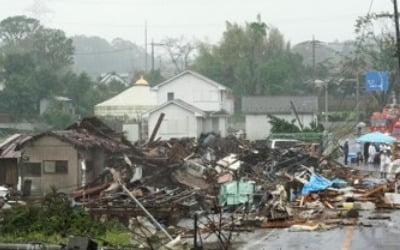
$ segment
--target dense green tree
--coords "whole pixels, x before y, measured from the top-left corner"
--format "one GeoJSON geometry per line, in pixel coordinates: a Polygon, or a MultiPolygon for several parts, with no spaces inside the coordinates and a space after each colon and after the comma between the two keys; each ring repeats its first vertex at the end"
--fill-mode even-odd
{"type": "Polygon", "coordinates": [[[44,67],[56,71],[63,69],[71,66],[73,62],[73,58],[74,48],[72,44],[72,40],[69,38],[67,38],[64,32],[60,30],[50,29],[41,29],[33,35],[30,39],[32,40],[32,48],[31,52],[33,53],[38,64],[43,68],[44,67]]]}
{"type": "Polygon", "coordinates": [[[64,107],[62,102],[59,102],[55,100],[51,100],[49,104],[47,110],[44,112],[42,116],[44,121],[55,129],[63,129],[73,122],[74,118],[75,118],[74,113],[64,107]]]}
{"type": "Polygon", "coordinates": [[[38,103],[35,103],[35,89],[31,87],[34,80],[34,75],[31,75],[35,67],[34,59],[30,56],[25,54],[22,55],[18,54],[9,55],[5,58],[3,68],[4,89],[0,93],[0,108],[1,112],[8,112],[15,116],[19,116],[27,118],[33,117],[38,110],[37,108],[38,103]]]}
{"type": "Polygon", "coordinates": [[[5,19],[0,22],[0,40],[7,44],[15,46],[20,42],[34,34],[38,30],[42,27],[41,26],[38,20],[24,16],[12,16],[14,17],[9,17],[5,19]]]}
{"type": "Polygon", "coordinates": [[[4,89],[1,93],[0,110],[11,114],[16,118],[21,119],[33,119],[37,117],[39,113],[39,104],[41,99],[64,94],[65,85],[62,84],[61,79],[73,62],[73,50],[72,41],[65,36],[63,31],[43,28],[37,20],[23,16],[17,16],[15,17],[10,17],[0,22],[0,33],[1,45],[0,50],[2,57],[0,68],[2,82],[4,85],[4,89]]]}
{"type": "Polygon", "coordinates": [[[218,81],[232,88],[237,95],[258,95],[281,94],[300,94],[309,93],[309,89],[306,88],[304,75],[305,69],[302,63],[302,57],[291,52],[290,48],[290,44],[285,42],[283,35],[275,27],[269,27],[258,17],[258,21],[249,23],[243,26],[233,23],[227,22],[225,31],[222,39],[218,45],[200,44],[199,49],[199,54],[193,64],[193,68],[209,77],[218,81]]]}
{"type": "MultiPolygon", "coordinates": [[[[396,39],[393,31],[394,29],[393,15],[388,13],[373,13],[366,16],[362,16],[357,19],[355,27],[355,32],[357,36],[355,41],[356,53],[345,58],[343,63],[344,67],[343,72],[348,77],[358,74],[363,77],[365,72],[371,70],[388,71],[390,75],[390,82],[389,91],[394,90],[399,94],[400,88],[398,84],[399,80],[399,70],[396,55],[396,39]]],[[[370,106],[370,112],[375,111],[390,101],[387,93],[374,92],[370,94],[371,102],[377,104],[374,106],[370,106]]]]}

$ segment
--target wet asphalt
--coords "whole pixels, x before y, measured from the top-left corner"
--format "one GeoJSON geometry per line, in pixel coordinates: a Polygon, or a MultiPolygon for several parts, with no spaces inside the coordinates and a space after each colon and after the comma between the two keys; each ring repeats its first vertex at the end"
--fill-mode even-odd
{"type": "Polygon", "coordinates": [[[258,230],[255,232],[244,235],[243,234],[239,237],[247,240],[238,245],[235,249],[255,250],[259,250],[263,249],[268,250],[300,250],[304,249],[311,250],[376,250],[400,250],[400,210],[392,210],[390,211],[375,211],[371,214],[389,215],[391,220],[369,220],[370,212],[364,212],[359,220],[371,225],[369,227],[361,226],[343,226],[326,231],[302,232],[291,232],[287,229],[258,230]]]}
{"type": "MultiPolygon", "coordinates": [[[[256,232],[241,235],[236,240],[245,239],[234,249],[255,250],[301,250],[305,249],[310,250],[400,250],[400,209],[382,210],[377,210],[369,211],[362,211],[357,221],[369,226],[342,226],[326,231],[300,232],[291,232],[287,229],[256,230],[256,232]],[[391,220],[372,220],[367,217],[376,216],[389,216],[391,220]]],[[[370,177],[379,177],[380,174],[379,169],[373,166],[352,164],[348,166],[370,173],[370,177]]]]}

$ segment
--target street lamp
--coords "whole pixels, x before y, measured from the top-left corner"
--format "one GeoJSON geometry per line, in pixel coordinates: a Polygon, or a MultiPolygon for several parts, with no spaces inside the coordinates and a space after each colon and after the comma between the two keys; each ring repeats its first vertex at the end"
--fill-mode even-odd
{"type": "Polygon", "coordinates": [[[325,119],[325,123],[328,123],[328,82],[322,80],[318,80],[318,79],[314,81],[315,85],[320,88],[323,87],[325,88],[325,115],[324,113],[325,119]]]}

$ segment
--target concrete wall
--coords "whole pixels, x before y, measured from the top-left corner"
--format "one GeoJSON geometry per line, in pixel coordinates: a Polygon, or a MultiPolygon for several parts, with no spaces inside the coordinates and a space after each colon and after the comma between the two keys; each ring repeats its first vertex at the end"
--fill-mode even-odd
{"type": "Polygon", "coordinates": [[[149,137],[152,132],[161,113],[166,113],[157,135],[156,138],[160,137],[164,140],[167,140],[171,138],[196,137],[202,132],[198,128],[198,123],[197,119],[193,113],[181,107],[174,104],[169,104],[163,108],[154,112],[150,114],[148,119],[149,129],[149,137]]]}
{"type": "MultiPolygon", "coordinates": [[[[271,126],[268,118],[266,114],[247,114],[245,120],[246,138],[250,140],[262,140],[267,138],[270,134],[271,126]]],[[[299,114],[299,118],[303,125],[304,126],[308,126],[312,120],[316,118],[316,116],[311,114],[299,114]]],[[[287,114],[282,115],[274,115],[277,117],[285,120],[290,122],[294,119],[296,119],[295,115],[287,114]]],[[[295,125],[298,125],[297,120],[296,121],[295,125]]]]}
{"type": "Polygon", "coordinates": [[[157,104],[160,105],[168,101],[167,97],[169,92],[174,92],[174,99],[180,99],[192,105],[197,107],[202,110],[207,111],[218,111],[222,109],[222,108],[226,108],[228,112],[233,113],[233,96],[221,91],[215,86],[192,75],[186,74],[179,78],[160,87],[157,92],[157,104]]]}

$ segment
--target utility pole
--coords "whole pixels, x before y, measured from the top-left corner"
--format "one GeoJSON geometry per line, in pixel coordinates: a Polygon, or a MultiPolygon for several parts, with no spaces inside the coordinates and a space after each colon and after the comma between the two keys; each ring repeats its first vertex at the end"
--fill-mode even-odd
{"type": "Polygon", "coordinates": [[[145,50],[145,72],[147,72],[148,64],[147,49],[147,21],[146,19],[145,24],[144,36],[145,50]]]}
{"type": "Polygon", "coordinates": [[[328,83],[325,79],[324,84],[325,82],[325,117],[326,127],[328,123],[328,83]]]}
{"type": "Polygon", "coordinates": [[[160,43],[154,43],[153,39],[152,38],[151,47],[151,71],[154,72],[155,68],[155,63],[154,46],[163,46],[166,44],[160,43]]]}
{"type": "MultiPolygon", "coordinates": [[[[398,75],[400,74],[400,39],[399,22],[398,11],[397,0],[393,0],[394,10],[394,18],[396,33],[396,54],[398,61],[398,67],[399,67],[397,76],[398,75]]],[[[400,86],[396,86],[394,89],[398,94],[400,90],[400,86]],[[396,90],[397,88],[397,92],[396,90]]]]}
{"type": "Polygon", "coordinates": [[[151,60],[152,58],[151,63],[151,72],[154,72],[154,41],[152,38],[151,47],[151,60]]]}
{"type": "Polygon", "coordinates": [[[359,97],[360,93],[359,92],[359,73],[357,70],[356,75],[356,119],[358,123],[360,119],[359,100],[360,99],[359,97]]]}
{"type": "Polygon", "coordinates": [[[313,82],[315,79],[315,74],[316,58],[316,44],[315,37],[313,34],[312,41],[312,70],[313,72],[312,71],[313,82]]]}

